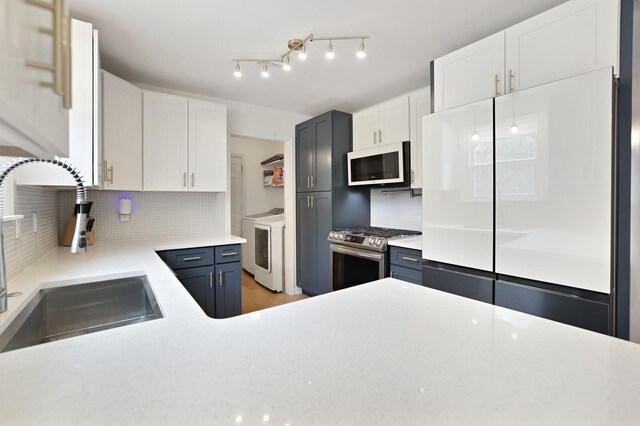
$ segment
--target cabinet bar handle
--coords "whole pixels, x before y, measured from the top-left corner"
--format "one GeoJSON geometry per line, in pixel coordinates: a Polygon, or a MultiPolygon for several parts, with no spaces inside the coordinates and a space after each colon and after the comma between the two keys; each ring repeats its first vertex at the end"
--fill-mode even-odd
{"type": "Polygon", "coordinates": [[[108,164],[106,160],[103,160],[102,174],[102,178],[103,182],[107,182],[108,184],[108,178],[107,174],[108,164]]]}
{"type": "Polygon", "coordinates": [[[185,261],[188,261],[201,260],[201,257],[199,256],[195,256],[191,257],[186,257],[181,260],[185,261]]]}
{"type": "Polygon", "coordinates": [[[316,177],[312,176],[310,177],[311,187],[312,188],[316,187],[315,186],[315,178],[316,177]]]}
{"type": "Polygon", "coordinates": [[[222,253],[222,257],[235,256],[239,253],[236,252],[231,252],[227,253],[222,253]]]}
{"type": "Polygon", "coordinates": [[[414,262],[418,262],[418,259],[417,259],[410,257],[403,256],[402,259],[405,260],[414,262]]]}
{"type": "Polygon", "coordinates": [[[308,176],[307,179],[307,189],[310,189],[310,176],[308,176]]]}
{"type": "Polygon", "coordinates": [[[508,93],[512,93],[514,90],[513,85],[513,81],[514,75],[515,75],[511,69],[508,72],[508,93]]]}
{"type": "Polygon", "coordinates": [[[113,165],[107,169],[108,171],[108,182],[111,184],[113,184],[114,180],[114,167],[113,165]]]}
{"type": "Polygon", "coordinates": [[[182,178],[183,183],[182,185],[184,189],[186,186],[186,172],[184,172],[183,175],[183,180],[182,178]]]}
{"type": "Polygon", "coordinates": [[[191,174],[191,188],[195,187],[194,186],[195,178],[195,174],[193,171],[191,174]]]}
{"type": "Polygon", "coordinates": [[[311,208],[315,207],[314,201],[315,203],[314,196],[310,196],[311,203],[310,206],[311,208]]]}
{"type": "MultiPolygon", "coordinates": [[[[62,51],[62,62],[63,76],[62,80],[63,90],[63,108],[68,109],[72,109],[72,73],[71,40],[71,19],[67,16],[63,16],[62,20],[63,26],[62,51]]],[[[62,0],[59,0],[61,4],[62,0]]]]}
{"type": "Polygon", "coordinates": [[[307,208],[310,208],[310,198],[308,194],[307,197],[307,208]]]}
{"type": "Polygon", "coordinates": [[[382,143],[382,130],[379,130],[378,132],[379,138],[378,136],[379,142],[380,143],[382,143]]]}
{"type": "Polygon", "coordinates": [[[219,284],[222,288],[223,284],[223,272],[221,269],[219,272],[219,284]]]}
{"type": "Polygon", "coordinates": [[[377,131],[375,131],[373,132],[374,144],[377,144],[377,131]]]}
{"type": "MultiPolygon", "coordinates": [[[[65,26],[63,10],[63,0],[53,0],[51,3],[40,0],[26,0],[27,3],[33,6],[48,10],[53,13],[53,29],[39,28],[40,33],[51,35],[53,38],[53,65],[32,61],[27,61],[26,66],[46,70],[52,72],[53,76],[53,83],[45,83],[40,86],[52,88],[55,93],[61,95],[66,95],[65,86],[65,81],[66,77],[63,73],[66,67],[64,63],[66,58],[64,50],[65,46],[64,36],[65,32],[65,26]]],[[[70,109],[70,101],[63,97],[63,105],[66,109],[70,109]]],[[[70,63],[70,55],[66,61],[70,63]]]]}
{"type": "Polygon", "coordinates": [[[495,74],[495,79],[494,77],[495,83],[495,95],[496,97],[500,95],[500,87],[499,89],[500,78],[498,74],[495,74]]]}
{"type": "Polygon", "coordinates": [[[213,288],[213,272],[211,271],[209,275],[210,287],[211,288],[213,288]]]}

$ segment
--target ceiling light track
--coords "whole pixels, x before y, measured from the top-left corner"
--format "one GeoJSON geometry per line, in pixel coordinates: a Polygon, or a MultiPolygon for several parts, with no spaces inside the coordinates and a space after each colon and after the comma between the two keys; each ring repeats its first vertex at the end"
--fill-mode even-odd
{"type": "Polygon", "coordinates": [[[301,39],[290,39],[287,44],[288,50],[278,58],[238,58],[231,60],[235,63],[234,74],[236,78],[240,78],[242,74],[240,67],[240,63],[254,63],[262,66],[262,77],[268,77],[268,70],[269,66],[274,66],[288,71],[291,69],[290,60],[290,55],[297,51],[299,60],[305,60],[307,56],[307,43],[315,41],[329,41],[325,55],[328,60],[332,60],[335,56],[333,49],[333,42],[345,40],[360,40],[356,56],[360,59],[365,58],[365,43],[370,37],[366,35],[340,36],[328,36],[316,37],[312,33],[301,39]]]}

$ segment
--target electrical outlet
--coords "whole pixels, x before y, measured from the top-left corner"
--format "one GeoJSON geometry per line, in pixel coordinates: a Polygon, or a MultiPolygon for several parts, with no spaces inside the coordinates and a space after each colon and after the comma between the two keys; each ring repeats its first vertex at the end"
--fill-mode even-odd
{"type": "Polygon", "coordinates": [[[33,213],[33,233],[37,233],[38,232],[38,228],[37,215],[36,213],[33,213]]]}

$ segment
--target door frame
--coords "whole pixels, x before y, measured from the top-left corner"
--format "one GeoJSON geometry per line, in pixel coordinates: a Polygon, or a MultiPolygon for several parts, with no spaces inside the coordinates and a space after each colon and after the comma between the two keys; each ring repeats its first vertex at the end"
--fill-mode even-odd
{"type": "MultiPolygon", "coordinates": [[[[229,164],[232,158],[240,158],[241,162],[241,211],[240,226],[242,231],[242,219],[246,214],[246,198],[245,175],[245,154],[230,154],[229,159],[229,164]]],[[[229,191],[229,219],[231,216],[231,191],[229,191]]],[[[231,183],[231,167],[229,167],[229,190],[231,183]]],[[[231,230],[231,225],[230,223],[229,234],[231,230]]]]}

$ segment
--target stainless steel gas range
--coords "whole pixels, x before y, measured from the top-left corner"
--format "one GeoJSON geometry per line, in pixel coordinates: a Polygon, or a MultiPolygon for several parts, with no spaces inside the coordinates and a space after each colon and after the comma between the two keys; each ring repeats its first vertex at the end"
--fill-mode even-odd
{"type": "Polygon", "coordinates": [[[370,227],[363,227],[338,230],[330,232],[328,238],[330,245],[330,271],[331,287],[333,291],[342,289],[377,280],[389,276],[388,240],[405,236],[420,235],[420,232],[415,231],[370,227]]]}

